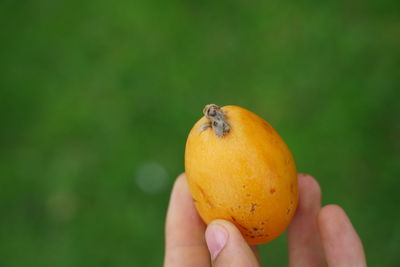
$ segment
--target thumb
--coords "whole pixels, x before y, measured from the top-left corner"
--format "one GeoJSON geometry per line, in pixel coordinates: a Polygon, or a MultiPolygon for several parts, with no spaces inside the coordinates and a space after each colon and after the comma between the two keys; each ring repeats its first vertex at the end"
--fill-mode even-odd
{"type": "Polygon", "coordinates": [[[260,265],[253,251],[244,239],[239,231],[233,224],[223,220],[215,220],[209,224],[206,230],[205,235],[206,242],[211,255],[212,265],[217,267],[220,266],[247,266],[251,267],[260,265]]]}

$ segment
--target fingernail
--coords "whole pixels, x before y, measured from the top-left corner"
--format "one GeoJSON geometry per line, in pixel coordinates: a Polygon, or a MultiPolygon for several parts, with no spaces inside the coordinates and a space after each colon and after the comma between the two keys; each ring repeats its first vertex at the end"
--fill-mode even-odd
{"type": "Polygon", "coordinates": [[[207,245],[210,252],[212,261],[216,260],[215,259],[224,247],[226,245],[228,238],[228,234],[226,230],[221,226],[217,224],[213,224],[208,227],[208,228],[205,235],[207,245]]]}

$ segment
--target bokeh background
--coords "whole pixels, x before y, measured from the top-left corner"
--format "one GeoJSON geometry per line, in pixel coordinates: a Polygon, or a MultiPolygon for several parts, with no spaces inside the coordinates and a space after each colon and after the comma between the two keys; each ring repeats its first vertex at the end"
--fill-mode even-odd
{"type": "MultiPolygon", "coordinates": [[[[208,103],[240,105],[253,111],[268,120],[286,140],[297,161],[299,171],[313,174],[321,184],[324,204],[338,203],[347,211],[364,242],[369,266],[400,266],[400,215],[399,211],[400,161],[400,109],[400,2],[395,0],[369,1],[186,1],[182,0],[160,1],[137,0],[121,1],[31,0],[23,1],[1,0],[0,8],[0,266],[161,266],[164,252],[164,220],[170,192],[175,177],[183,171],[183,154],[186,137],[191,127],[201,116],[202,107],[208,103]]],[[[261,247],[262,261],[269,266],[287,266],[286,240],[282,237],[261,247]]]]}

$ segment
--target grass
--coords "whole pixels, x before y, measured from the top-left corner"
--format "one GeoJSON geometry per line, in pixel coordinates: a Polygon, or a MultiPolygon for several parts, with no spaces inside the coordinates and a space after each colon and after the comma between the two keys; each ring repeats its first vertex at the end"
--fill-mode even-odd
{"type": "MultiPolygon", "coordinates": [[[[274,2],[219,1],[117,1],[38,1],[4,1],[0,3],[0,189],[0,266],[160,266],[162,262],[164,217],[173,180],[183,169],[183,152],[187,134],[206,103],[235,104],[248,108],[268,120],[286,140],[296,159],[299,171],[313,174],[321,184],[324,204],[337,203],[345,208],[363,240],[370,266],[399,266],[400,216],[397,210],[400,167],[400,141],[399,106],[400,64],[399,5],[397,1],[331,2],[310,1],[274,2]],[[157,167],[149,172],[153,182],[161,184],[148,192],[137,181],[148,165],[157,167]]],[[[276,266],[284,266],[287,262],[285,239],[281,238],[261,248],[263,262],[276,266]]]]}

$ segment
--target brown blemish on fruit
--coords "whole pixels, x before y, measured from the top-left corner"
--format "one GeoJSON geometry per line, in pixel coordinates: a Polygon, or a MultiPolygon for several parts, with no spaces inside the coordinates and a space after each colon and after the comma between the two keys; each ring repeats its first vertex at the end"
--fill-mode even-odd
{"type": "Polygon", "coordinates": [[[252,238],[255,238],[255,236],[253,235],[249,236],[252,238]]]}
{"type": "Polygon", "coordinates": [[[273,194],[277,191],[276,190],[275,188],[271,188],[270,191],[271,194],[273,194]]]}
{"type": "Polygon", "coordinates": [[[232,216],[231,215],[231,219],[235,222],[236,222],[236,218],[232,216]]]}
{"type": "Polygon", "coordinates": [[[243,229],[247,231],[249,231],[247,228],[240,224],[236,222],[237,225],[243,229]]]}
{"type": "Polygon", "coordinates": [[[197,183],[196,186],[198,189],[203,198],[205,197],[205,193],[203,189],[202,189],[197,183]]]}
{"type": "Polygon", "coordinates": [[[272,126],[270,125],[265,121],[262,122],[262,123],[265,129],[270,133],[274,132],[272,130],[272,126]]]}
{"type": "Polygon", "coordinates": [[[209,208],[213,208],[214,206],[211,202],[208,197],[205,193],[203,189],[197,184],[196,185],[202,197],[208,206],[209,208]]]}
{"type": "Polygon", "coordinates": [[[291,210],[290,208],[287,208],[287,214],[289,214],[291,210]]]}
{"type": "Polygon", "coordinates": [[[258,228],[254,227],[253,229],[254,231],[258,231],[258,228]]]}
{"type": "Polygon", "coordinates": [[[250,211],[253,215],[255,210],[255,209],[257,205],[256,203],[251,203],[251,207],[250,211]]]}

